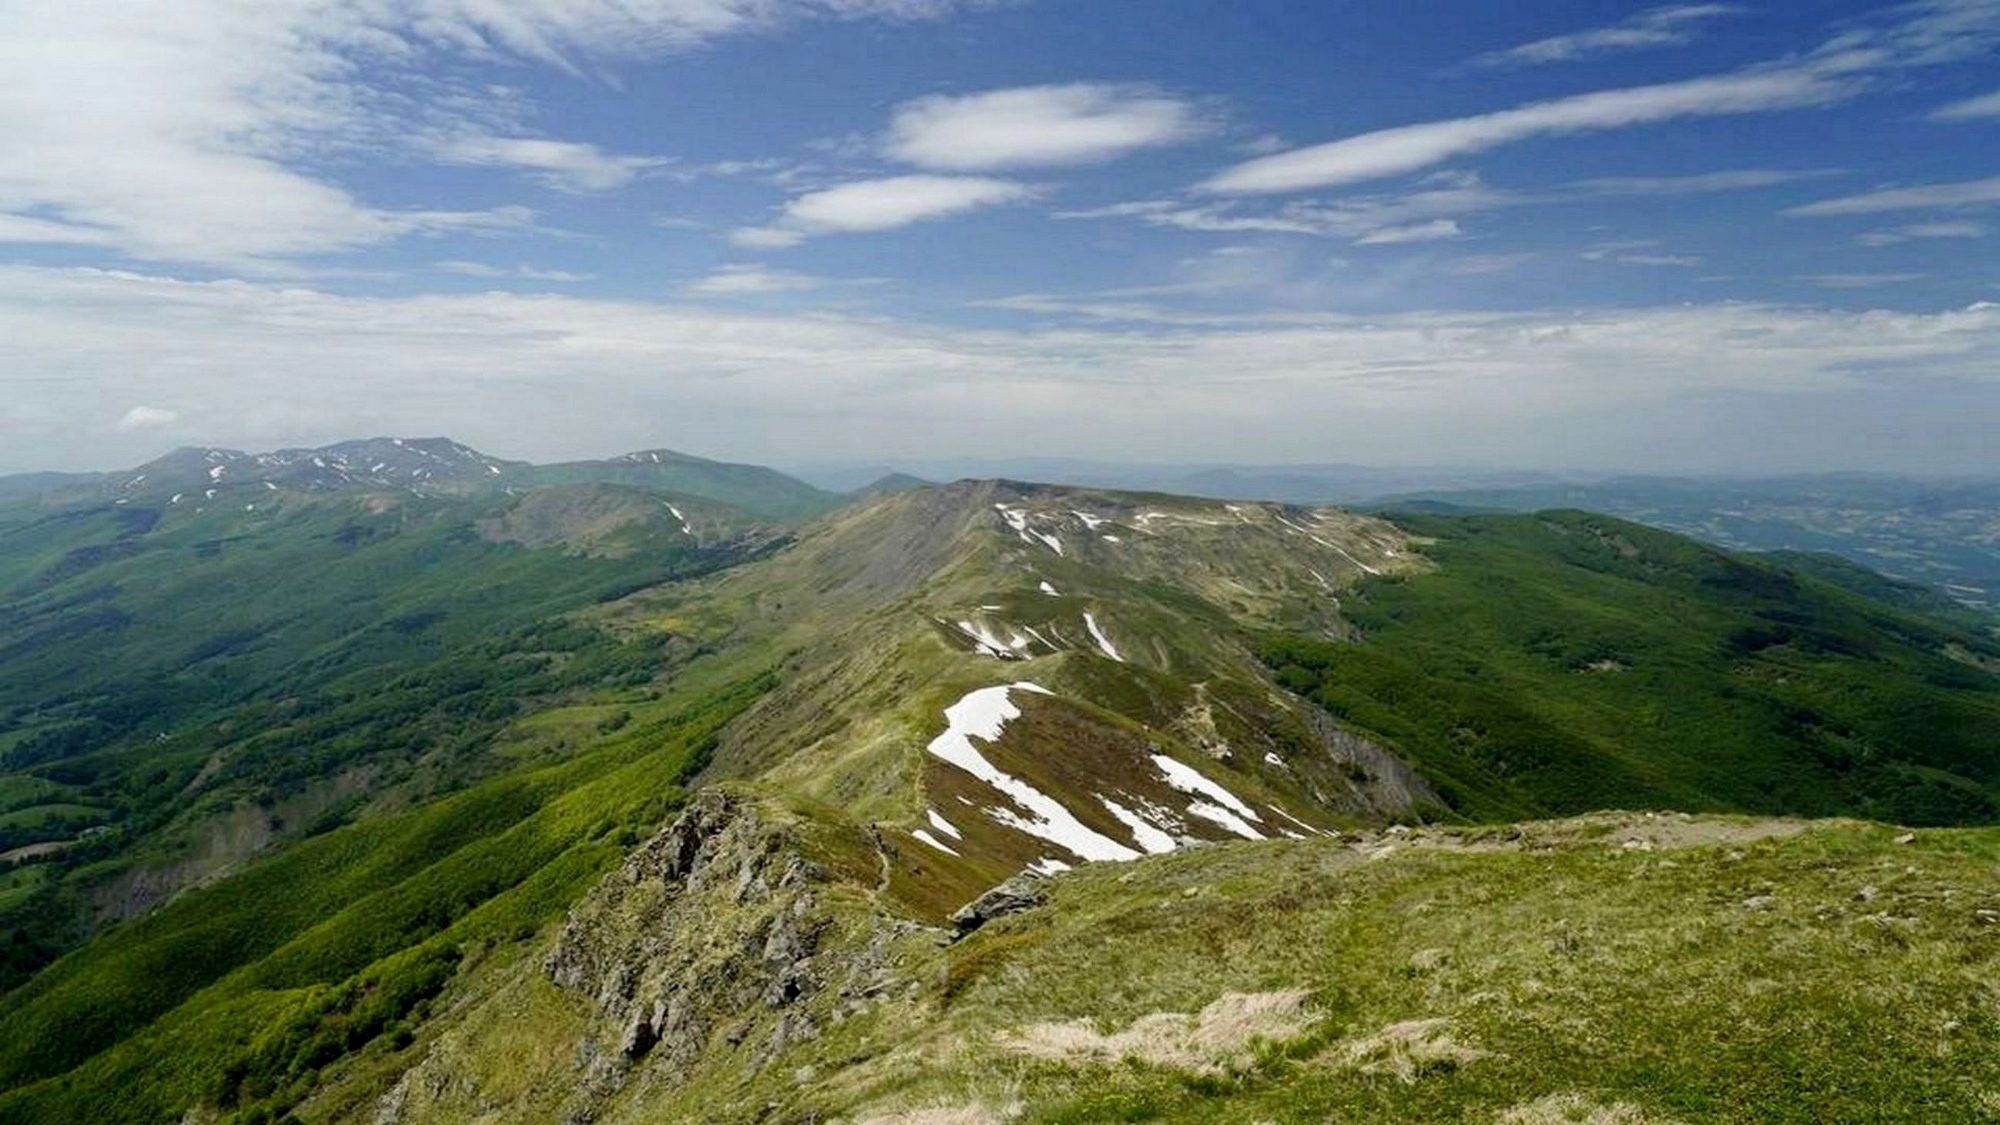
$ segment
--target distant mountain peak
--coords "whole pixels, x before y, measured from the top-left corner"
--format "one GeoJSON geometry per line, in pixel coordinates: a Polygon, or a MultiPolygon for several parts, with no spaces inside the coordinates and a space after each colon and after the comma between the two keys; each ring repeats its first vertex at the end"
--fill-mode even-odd
{"type": "Polygon", "coordinates": [[[413,438],[381,437],[346,441],[320,447],[283,449],[252,454],[237,450],[208,447],[183,447],[117,478],[117,489],[124,494],[165,490],[175,493],[249,484],[272,490],[331,491],[349,489],[406,489],[419,492],[460,493],[489,489],[523,463],[501,460],[445,437],[413,438]]]}

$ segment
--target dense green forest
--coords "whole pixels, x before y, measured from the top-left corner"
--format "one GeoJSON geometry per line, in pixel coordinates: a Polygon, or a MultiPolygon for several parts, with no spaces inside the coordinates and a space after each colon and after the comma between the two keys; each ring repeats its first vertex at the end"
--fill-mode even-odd
{"type": "Polygon", "coordinates": [[[1425,538],[1436,571],[1408,578],[1368,580],[1344,606],[1363,637],[1351,645],[1288,635],[1269,639],[1260,650],[1281,683],[1314,699],[1342,721],[1378,735],[1419,766],[1458,814],[1486,821],[1614,807],[1658,807],[1866,817],[1911,824],[1989,823],[2000,805],[2000,644],[1952,620],[1920,614],[1899,603],[1877,600],[1826,580],[1828,566],[1737,555],[1623,521],[1571,511],[1535,515],[1398,515],[1399,523],[1425,538]]]}

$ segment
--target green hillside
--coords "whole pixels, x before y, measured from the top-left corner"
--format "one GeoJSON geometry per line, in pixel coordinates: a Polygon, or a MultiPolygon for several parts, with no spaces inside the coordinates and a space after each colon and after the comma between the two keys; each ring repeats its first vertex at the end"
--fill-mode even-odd
{"type": "Polygon", "coordinates": [[[1733,555],[1668,533],[1582,512],[1548,512],[1532,516],[1399,516],[1438,567],[1407,579],[1366,581],[1344,609],[1363,634],[1358,645],[1278,637],[1261,650],[1287,687],[1308,694],[1344,722],[1380,736],[1417,765],[1460,814],[1495,821],[1621,805],[1868,817],[1899,823],[1988,823],[2000,807],[2000,645],[1955,623],[1842,588],[1782,560],[1733,555]]]}
{"type": "MultiPolygon", "coordinates": [[[[1825,559],[1748,557],[1588,513],[1401,517],[990,481],[893,491],[795,528],[703,496],[596,479],[472,495],[237,482],[194,505],[164,497],[0,508],[0,905],[8,951],[0,1014],[0,1123],[675,1121],[968,1125],[1008,1122],[1438,1120],[1508,1123],[1878,1119],[1977,1120],[1997,1077],[1974,1049],[1991,1025],[1994,832],[1604,810],[1863,818],[1895,824],[1992,824],[2000,814],[2000,645],[1928,596],[1825,559]],[[952,912],[1026,867],[1053,874],[977,929],[952,912]],[[1829,1081],[1827,1073],[1865,1044],[1878,1068],[1829,1081]]],[[[446,454],[395,444],[417,472],[446,454]]]]}
{"type": "Polygon", "coordinates": [[[613,483],[706,498],[772,519],[805,520],[839,507],[844,498],[763,466],[713,461],[669,450],[653,450],[627,454],[614,459],[519,467],[506,479],[537,485],[585,483],[613,483]]]}
{"type": "Polygon", "coordinates": [[[367,492],[310,495],[255,488],[259,501],[230,505],[100,504],[14,513],[0,528],[0,849],[0,989],[11,986],[94,929],[140,912],[254,854],[384,802],[416,801],[518,763],[492,752],[496,737],[518,718],[600,685],[650,680],[653,668],[682,657],[666,637],[628,643],[562,622],[561,615],[670,578],[704,574],[765,552],[776,540],[741,513],[682,497],[673,516],[664,497],[598,487],[464,500],[367,492]]]}

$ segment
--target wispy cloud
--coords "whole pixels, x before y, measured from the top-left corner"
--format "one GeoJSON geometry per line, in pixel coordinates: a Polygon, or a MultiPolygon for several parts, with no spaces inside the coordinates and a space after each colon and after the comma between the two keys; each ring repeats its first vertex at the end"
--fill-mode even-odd
{"type": "Polygon", "coordinates": [[[1949,104],[1936,110],[1932,116],[1941,120],[1967,120],[1993,118],[2000,118],[2000,90],[1991,93],[1949,104]]]}
{"type": "Polygon", "coordinates": [[[1531,191],[1496,188],[1469,174],[1439,173],[1408,191],[1344,196],[1336,199],[1296,201],[1259,212],[1243,200],[1192,203],[1174,200],[1141,200],[1096,208],[1055,212],[1057,219],[1133,219],[1157,226],[1218,233],[1285,233],[1359,240],[1381,230],[1415,227],[1444,220],[1462,221],[1469,216],[1502,209],[1557,205],[1595,199],[1664,197],[1761,189],[1838,175],[1828,170],[1736,169],[1680,176],[1594,178],[1531,191]]]}
{"type": "Polygon", "coordinates": [[[1382,227],[1365,233],[1354,241],[1359,245],[1376,245],[1399,244],[1457,238],[1463,233],[1457,221],[1450,219],[1439,219],[1397,226],[1382,227]]]}
{"type": "Polygon", "coordinates": [[[2000,204],[2000,176],[1981,180],[1890,188],[1817,202],[1789,209],[1785,213],[1792,216],[1817,217],[1873,214],[1912,210],[1975,208],[2000,204]]]}
{"type": "Polygon", "coordinates": [[[1112,159],[1145,148],[1172,145],[1200,135],[1208,127],[1191,104],[1142,86],[1080,83],[1004,89],[963,96],[934,95],[905,103],[896,109],[883,148],[891,158],[921,167],[958,172],[981,172],[1024,167],[1085,164],[1112,159]]]}
{"type": "Polygon", "coordinates": [[[1741,11],[1735,5],[1711,4],[1674,5],[1652,8],[1612,25],[1541,39],[1475,58],[1475,66],[1519,66],[1569,62],[1600,55],[1649,48],[1678,46],[1693,42],[1698,24],[1741,11]]]}
{"type": "Polygon", "coordinates": [[[1972,222],[1937,222],[1911,224],[1887,230],[1869,232],[1856,236],[1856,243],[1871,247],[1881,247],[1917,240],[1942,239],[1967,239],[1984,237],[1989,231],[1983,224],[1972,222]]]}
{"type": "Polygon", "coordinates": [[[818,289],[824,282],[819,278],[804,274],[772,269],[760,263],[725,265],[706,276],[683,287],[684,292],[700,296],[751,296],[818,289]]]}
{"type": "Polygon", "coordinates": [[[540,183],[555,190],[576,193],[607,191],[625,186],[642,173],[672,163],[667,158],[606,153],[595,145],[537,138],[485,136],[458,137],[440,143],[434,151],[438,159],[448,164],[508,167],[527,171],[540,183]]]}
{"type": "Polygon", "coordinates": [[[1847,31],[1806,56],[1728,73],[1652,85],[1598,91],[1469,116],[1384,129],[1254,159],[1229,168],[1200,185],[1207,192],[1226,195],[1278,194],[1338,186],[1415,172],[1450,160],[1537,138],[1606,131],[1680,119],[1739,115],[1824,106],[1851,99],[1866,90],[1873,77],[1884,72],[1964,60],[1986,54],[2000,41],[2000,7],[1989,0],[1926,0],[1889,9],[1889,22],[1847,31]]]}
{"type": "MultiPolygon", "coordinates": [[[[502,214],[378,206],[317,173],[308,157],[331,151],[416,148],[484,121],[494,99],[487,87],[456,87],[445,64],[468,58],[528,60],[581,74],[583,66],[696,48],[714,40],[817,18],[919,18],[949,11],[952,0],[399,0],[393,3],[241,3],[234,0],[187,0],[106,8],[67,0],[11,0],[0,45],[0,207],[0,240],[71,243],[114,249],[137,258],[270,271],[303,257],[354,250],[414,234],[493,225],[502,214]]],[[[511,141],[463,150],[483,162],[522,166],[572,190],[614,186],[637,170],[628,158],[575,148],[530,148],[511,141]]]]}
{"type": "Polygon", "coordinates": [[[1689,117],[1723,116],[1829,104],[1854,94],[1853,83],[1806,68],[1709,77],[1650,86],[1604,91],[1536,103],[1494,113],[1383,130],[1248,161],[1217,175],[1202,185],[1206,191],[1228,195],[1284,193],[1344,185],[1422,170],[1458,157],[1541,136],[1601,131],[1689,117]]]}
{"type": "Polygon", "coordinates": [[[1797,279],[1822,288],[1833,289],[1863,289],[1902,284],[1922,280],[1926,275],[1919,273],[1829,273],[1825,274],[1802,275],[1797,279]]]}
{"type": "Polygon", "coordinates": [[[772,226],[740,229],[731,235],[736,244],[752,248],[782,248],[816,235],[883,231],[1028,198],[1033,193],[1027,186],[1012,181],[970,176],[911,175],[853,182],[801,195],[786,204],[772,226]]]}
{"type": "Polygon", "coordinates": [[[174,410],[138,404],[126,411],[113,425],[113,429],[122,432],[135,432],[159,429],[171,425],[180,420],[180,415],[174,410]]]}
{"type": "Polygon", "coordinates": [[[512,279],[547,282],[572,283],[593,280],[593,274],[539,268],[523,263],[509,267],[468,260],[442,260],[433,264],[433,268],[441,272],[458,276],[486,279],[512,279]]]}

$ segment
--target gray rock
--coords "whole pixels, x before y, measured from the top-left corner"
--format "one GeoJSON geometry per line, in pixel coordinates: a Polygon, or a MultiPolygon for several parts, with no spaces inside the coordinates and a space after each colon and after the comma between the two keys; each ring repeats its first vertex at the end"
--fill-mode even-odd
{"type": "Polygon", "coordinates": [[[1042,877],[1030,872],[1023,872],[995,886],[952,914],[949,920],[961,936],[971,933],[992,920],[1034,908],[1045,900],[1044,881],[1042,877]]]}

